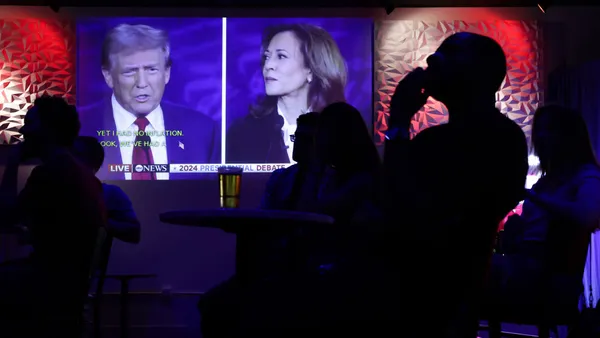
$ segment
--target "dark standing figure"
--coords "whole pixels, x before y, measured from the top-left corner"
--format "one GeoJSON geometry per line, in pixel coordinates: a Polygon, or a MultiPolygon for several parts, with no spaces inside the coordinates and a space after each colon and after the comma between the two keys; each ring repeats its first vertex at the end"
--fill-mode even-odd
{"type": "Polygon", "coordinates": [[[425,329],[431,337],[476,337],[478,324],[477,300],[485,277],[498,224],[524,197],[525,182],[528,169],[526,137],[518,125],[495,109],[495,95],[506,75],[506,57],[500,45],[490,38],[470,33],[457,33],[446,39],[434,54],[427,59],[428,66],[426,70],[419,68],[408,74],[399,84],[392,98],[385,153],[386,181],[386,215],[388,219],[392,276],[389,290],[399,294],[389,309],[399,308],[409,311],[400,320],[401,327],[407,328],[404,337],[419,337],[425,329]],[[424,104],[430,95],[445,104],[449,112],[449,122],[420,132],[413,140],[408,138],[412,118],[424,104]]]}
{"type": "Polygon", "coordinates": [[[343,336],[355,334],[361,319],[370,333],[374,329],[375,317],[369,317],[367,313],[372,313],[372,302],[365,302],[366,299],[372,300],[374,293],[367,281],[380,278],[381,274],[377,274],[381,267],[375,260],[377,255],[367,250],[373,243],[373,235],[382,222],[380,208],[381,198],[380,181],[382,174],[381,160],[368,128],[359,111],[349,104],[340,102],[328,106],[321,112],[316,141],[319,161],[324,167],[316,197],[304,200],[310,211],[329,215],[335,218],[335,227],[308,229],[309,266],[318,272],[318,276],[312,275],[302,287],[305,293],[296,298],[298,303],[290,306],[305,310],[306,322],[296,321],[297,325],[313,331],[309,334],[317,334],[325,332],[334,332],[343,336]]]}
{"type": "Polygon", "coordinates": [[[91,263],[99,227],[105,226],[106,216],[102,196],[102,187],[91,171],[74,158],[70,151],[80,127],[77,111],[62,98],[44,96],[36,100],[34,105],[27,113],[21,132],[25,141],[14,148],[14,153],[7,165],[0,189],[2,193],[3,225],[21,224],[27,227],[31,234],[33,253],[31,259],[23,261],[19,266],[8,266],[0,272],[0,306],[1,318],[9,318],[35,312],[39,321],[24,328],[41,328],[35,337],[80,337],[83,305],[86,297],[91,263]],[[40,158],[43,163],[32,171],[23,190],[17,195],[17,177],[19,162],[28,157],[40,158]]]}
{"type": "MultiPolygon", "coordinates": [[[[203,337],[237,337],[241,318],[253,315],[241,310],[242,303],[248,303],[249,296],[245,293],[253,293],[257,295],[250,304],[260,318],[265,310],[261,303],[265,303],[265,297],[272,297],[266,290],[282,284],[281,278],[289,258],[289,243],[294,234],[275,234],[267,233],[255,239],[256,250],[251,250],[255,256],[255,269],[269,275],[270,280],[278,280],[275,284],[271,282],[267,283],[260,282],[258,286],[250,290],[241,289],[235,276],[227,281],[215,287],[202,296],[198,305],[202,320],[202,331],[203,337]]],[[[312,112],[300,116],[297,121],[297,130],[291,137],[295,144],[293,158],[297,163],[287,168],[275,170],[266,185],[266,189],[261,204],[261,208],[277,210],[302,210],[299,204],[304,187],[308,186],[313,187],[308,191],[313,191],[313,199],[317,194],[320,167],[316,159],[314,138],[317,131],[319,117],[318,113],[312,112]]]]}
{"type": "MultiPolygon", "coordinates": [[[[109,234],[122,241],[134,244],[140,243],[141,225],[133,208],[131,201],[125,192],[118,186],[105,183],[102,183],[104,199],[108,215],[107,230],[109,234]]],[[[87,136],[81,136],[76,139],[74,149],[74,153],[80,160],[84,164],[90,168],[94,174],[98,172],[102,166],[104,161],[104,149],[95,137],[87,136]]]]}
{"type": "Polygon", "coordinates": [[[360,249],[369,241],[368,227],[380,221],[378,209],[379,198],[378,179],[381,175],[381,162],[367,126],[358,110],[346,103],[334,103],[324,108],[320,114],[316,140],[317,166],[320,170],[316,185],[309,178],[300,185],[296,210],[328,214],[336,219],[335,227],[304,228],[295,235],[296,263],[304,267],[300,274],[292,274],[274,283],[264,283],[257,288],[263,290],[250,295],[254,301],[245,303],[244,317],[245,321],[244,332],[251,332],[250,336],[275,337],[307,336],[331,333],[346,335],[354,333],[356,319],[361,319],[370,309],[360,307],[366,303],[356,301],[371,296],[370,290],[363,294],[366,279],[372,278],[371,261],[355,259],[365,252],[360,249]]]}
{"type": "Polygon", "coordinates": [[[533,119],[532,138],[534,150],[539,158],[542,176],[528,193],[523,205],[522,216],[511,216],[505,225],[503,254],[494,254],[490,276],[489,311],[497,311],[514,314],[520,311],[548,312],[551,316],[554,311],[576,310],[582,290],[582,278],[591,233],[597,229],[600,223],[600,170],[593,151],[584,119],[579,113],[559,106],[547,106],[537,110],[533,119]]]}

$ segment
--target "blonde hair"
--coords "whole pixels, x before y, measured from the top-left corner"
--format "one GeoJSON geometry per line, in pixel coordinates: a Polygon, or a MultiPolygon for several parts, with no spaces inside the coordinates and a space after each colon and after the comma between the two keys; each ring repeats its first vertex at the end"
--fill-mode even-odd
{"type": "Polygon", "coordinates": [[[102,68],[108,70],[112,69],[114,55],[120,53],[130,54],[140,51],[155,49],[161,49],[165,55],[165,67],[171,67],[170,48],[170,42],[167,32],[147,25],[140,25],[120,24],[109,31],[105,38],[102,48],[102,68]]]}

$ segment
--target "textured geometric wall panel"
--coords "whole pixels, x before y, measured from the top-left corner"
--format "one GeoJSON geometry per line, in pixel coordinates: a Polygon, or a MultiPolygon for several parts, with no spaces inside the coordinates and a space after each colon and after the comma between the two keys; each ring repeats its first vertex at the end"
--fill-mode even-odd
{"type": "Polygon", "coordinates": [[[18,131],[22,124],[23,117],[35,99],[44,94],[63,96],[74,104],[75,92],[75,30],[72,22],[47,19],[31,19],[0,20],[0,144],[18,142],[20,135],[18,131]]]}
{"type": "MultiPolygon", "coordinates": [[[[431,23],[416,21],[387,21],[376,22],[375,41],[375,137],[377,144],[383,144],[383,134],[387,129],[387,121],[390,99],[398,82],[415,67],[426,67],[426,58],[436,50],[444,39],[457,32],[472,32],[492,37],[501,44],[508,58],[508,74],[497,95],[497,108],[520,125],[529,139],[531,119],[541,99],[540,80],[540,64],[541,56],[539,51],[540,33],[536,22],[516,21],[489,21],[470,23],[462,21],[444,21],[431,23]]],[[[448,113],[444,105],[430,98],[426,105],[414,118],[411,130],[413,136],[420,131],[428,127],[447,122],[448,113]]],[[[463,89],[469,92],[469,87],[463,89]]]]}

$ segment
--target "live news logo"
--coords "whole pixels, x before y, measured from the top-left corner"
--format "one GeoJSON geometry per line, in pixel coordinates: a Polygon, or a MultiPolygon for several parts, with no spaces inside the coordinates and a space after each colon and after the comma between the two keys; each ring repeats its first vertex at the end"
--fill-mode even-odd
{"type": "Polygon", "coordinates": [[[170,168],[168,164],[140,164],[136,165],[128,164],[110,164],[108,167],[110,172],[129,173],[144,173],[148,172],[153,173],[168,173],[170,168]]]}

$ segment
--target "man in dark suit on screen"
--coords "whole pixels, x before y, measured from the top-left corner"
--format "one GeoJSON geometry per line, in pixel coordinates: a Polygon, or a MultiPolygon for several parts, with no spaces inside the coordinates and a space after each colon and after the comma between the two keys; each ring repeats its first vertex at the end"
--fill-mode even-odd
{"type": "MultiPolygon", "coordinates": [[[[81,136],[96,136],[105,146],[107,165],[116,164],[143,164],[175,164],[220,163],[220,129],[215,121],[195,110],[162,101],[165,88],[170,79],[171,60],[170,55],[170,42],[166,32],[149,26],[121,24],[110,31],[105,38],[102,49],[102,72],[106,83],[113,91],[112,99],[80,109],[82,125],[81,136]]],[[[111,172],[107,166],[100,174],[102,179],[115,180],[123,179],[132,180],[163,180],[187,178],[185,174],[171,174],[167,172],[152,173],[146,172],[111,172]]]]}

